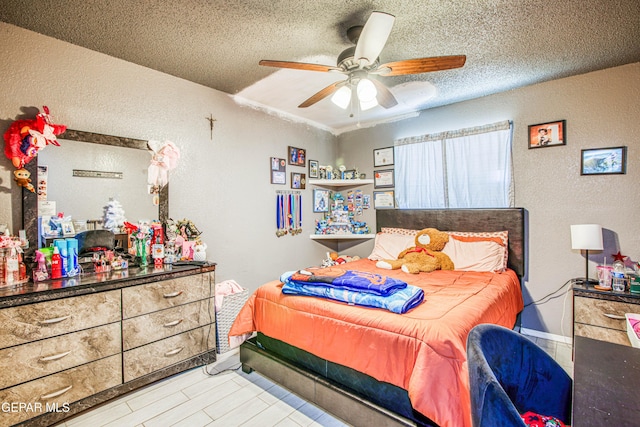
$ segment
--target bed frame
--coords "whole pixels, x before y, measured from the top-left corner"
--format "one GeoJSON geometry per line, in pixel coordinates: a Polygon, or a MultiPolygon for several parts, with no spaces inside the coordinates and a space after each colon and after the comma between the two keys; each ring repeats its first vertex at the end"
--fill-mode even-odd
{"type": "MultiPolygon", "coordinates": [[[[310,402],[354,426],[436,426],[433,422],[412,409],[406,391],[388,383],[380,382],[367,375],[325,360],[278,340],[259,334],[241,345],[240,358],[244,372],[256,371],[310,402]]],[[[509,268],[513,269],[519,277],[521,285],[526,278],[527,252],[526,230],[527,226],[527,211],[522,208],[505,208],[501,209],[460,209],[398,210],[392,209],[376,211],[376,230],[380,231],[382,227],[393,227],[415,229],[430,227],[445,231],[508,231],[509,268]]],[[[514,327],[519,327],[520,315],[514,327]]]]}

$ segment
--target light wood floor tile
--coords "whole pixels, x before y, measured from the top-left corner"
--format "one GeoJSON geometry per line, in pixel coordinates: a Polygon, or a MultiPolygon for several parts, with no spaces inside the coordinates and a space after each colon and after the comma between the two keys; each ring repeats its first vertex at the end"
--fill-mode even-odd
{"type": "MultiPolygon", "coordinates": [[[[117,399],[56,426],[61,427],[198,427],[204,426],[219,427],[270,427],[350,427],[345,423],[257,373],[247,374],[236,368],[240,365],[237,350],[223,354],[217,362],[206,367],[207,372],[216,374],[210,376],[201,368],[196,368],[164,380],[117,399]]],[[[573,369],[571,345],[533,337],[528,337],[556,359],[572,377],[573,369]]]]}

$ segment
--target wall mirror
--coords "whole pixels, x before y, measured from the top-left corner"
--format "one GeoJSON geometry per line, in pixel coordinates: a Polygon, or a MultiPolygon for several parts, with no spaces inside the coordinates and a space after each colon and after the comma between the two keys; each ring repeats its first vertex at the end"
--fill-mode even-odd
{"type": "MultiPolygon", "coordinates": [[[[52,146],[40,151],[36,159],[27,165],[31,173],[34,186],[38,187],[37,176],[39,166],[46,166],[47,178],[46,200],[56,202],[56,210],[79,220],[102,220],[104,216],[104,208],[112,198],[119,201],[129,222],[136,223],[142,219],[167,221],[168,213],[168,185],[161,190],[159,205],[153,205],[153,196],[147,193],[147,170],[151,156],[145,140],[121,137],[67,129],[65,133],[57,136],[60,146],[56,147],[52,146]]],[[[23,221],[32,252],[37,249],[38,233],[38,196],[23,190],[23,221]]]]}

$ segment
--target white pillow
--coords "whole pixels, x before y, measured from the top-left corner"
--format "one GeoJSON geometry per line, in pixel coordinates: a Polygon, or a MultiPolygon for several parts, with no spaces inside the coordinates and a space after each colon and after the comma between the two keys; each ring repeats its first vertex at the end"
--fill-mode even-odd
{"type": "Polygon", "coordinates": [[[391,260],[396,260],[400,252],[408,248],[415,246],[415,236],[398,234],[384,233],[377,233],[375,239],[373,252],[367,257],[371,260],[377,261],[382,259],[391,260]]]}
{"type": "Polygon", "coordinates": [[[468,271],[503,272],[504,249],[503,246],[493,241],[462,241],[451,237],[442,252],[449,256],[453,262],[455,270],[468,271]]]}

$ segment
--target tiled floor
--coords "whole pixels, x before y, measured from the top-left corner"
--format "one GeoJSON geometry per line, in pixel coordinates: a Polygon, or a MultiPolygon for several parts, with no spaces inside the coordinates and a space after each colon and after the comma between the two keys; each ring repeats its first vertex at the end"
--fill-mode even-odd
{"type": "MultiPolygon", "coordinates": [[[[239,370],[239,360],[237,352],[232,351],[222,355],[216,363],[207,367],[210,375],[201,368],[193,369],[117,399],[102,406],[71,419],[56,427],[144,427],[159,427],[182,426],[186,427],[213,426],[232,427],[236,426],[283,427],[322,426],[347,426],[344,423],[318,408],[308,403],[279,386],[255,373],[248,375],[239,370]]],[[[529,337],[558,361],[572,377],[573,370],[570,345],[533,337],[529,337]]]]}

